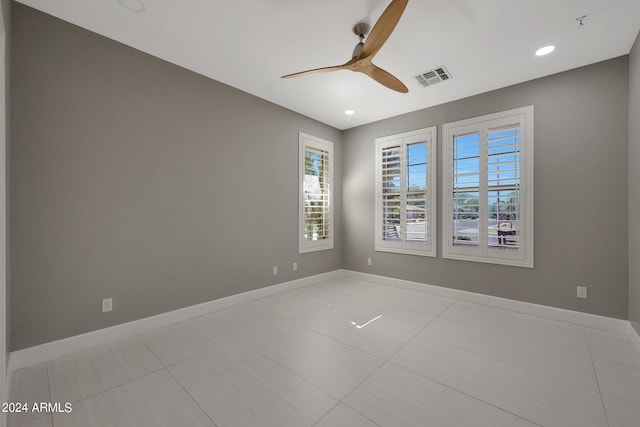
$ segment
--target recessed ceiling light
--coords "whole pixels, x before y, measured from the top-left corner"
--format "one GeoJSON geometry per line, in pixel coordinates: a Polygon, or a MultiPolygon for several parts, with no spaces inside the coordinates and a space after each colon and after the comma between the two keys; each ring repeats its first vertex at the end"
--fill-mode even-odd
{"type": "Polygon", "coordinates": [[[553,45],[548,45],[537,50],[536,53],[537,56],[542,56],[547,55],[554,51],[555,50],[555,46],[553,45]]]}
{"type": "Polygon", "coordinates": [[[356,114],[355,113],[355,111],[351,109],[349,109],[345,111],[345,115],[349,115],[348,116],[356,114]]]}
{"type": "Polygon", "coordinates": [[[131,11],[140,13],[145,11],[145,6],[142,1],[143,0],[118,0],[118,1],[122,6],[131,11]]]}

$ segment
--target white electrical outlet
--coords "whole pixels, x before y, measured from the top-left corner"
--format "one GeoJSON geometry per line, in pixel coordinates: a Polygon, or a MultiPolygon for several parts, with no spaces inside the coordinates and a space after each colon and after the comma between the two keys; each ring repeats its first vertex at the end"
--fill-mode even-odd
{"type": "Polygon", "coordinates": [[[298,266],[297,262],[294,262],[293,265],[293,270],[294,272],[298,270],[298,266]]]}
{"type": "Polygon", "coordinates": [[[275,266],[273,268],[273,274],[274,276],[278,274],[278,268],[279,267],[275,266]]]}
{"type": "Polygon", "coordinates": [[[577,298],[586,299],[587,299],[587,287],[581,286],[577,286],[577,298]]]}
{"type": "Polygon", "coordinates": [[[113,303],[112,298],[106,298],[102,300],[102,312],[111,312],[113,308],[113,303]]]}
{"type": "Polygon", "coordinates": [[[370,266],[372,266],[372,260],[371,258],[367,258],[367,264],[370,266]]]}

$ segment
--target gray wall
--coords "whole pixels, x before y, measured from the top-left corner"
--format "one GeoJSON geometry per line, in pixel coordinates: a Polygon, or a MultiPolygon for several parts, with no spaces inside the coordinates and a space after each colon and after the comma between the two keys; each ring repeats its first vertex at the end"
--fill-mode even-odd
{"type": "MultiPolygon", "coordinates": [[[[342,257],[339,239],[334,250],[297,255],[298,130],[336,142],[336,183],[341,183],[341,133],[335,129],[41,13],[16,3],[12,5],[12,47],[11,198],[11,350],[22,348],[293,279],[339,269],[342,257]],[[101,314],[101,298],[114,297],[114,312],[101,314]],[[294,260],[300,265],[297,273],[290,271],[294,260]],[[272,276],[273,265],[279,265],[280,275],[272,276]]],[[[336,184],[335,210],[340,213],[341,189],[336,184]]],[[[339,213],[335,233],[341,233],[339,213]]]]}
{"type": "MultiPolygon", "coordinates": [[[[627,213],[627,185],[628,57],[622,57],[589,66],[378,122],[346,131],[343,140],[343,231],[344,268],[348,269],[591,313],[626,319],[628,306],[627,213]],[[438,124],[438,151],[442,150],[442,124],[453,121],[524,106],[535,105],[535,268],[531,269],[443,259],[440,240],[436,258],[374,252],[374,138],[438,124]],[[589,300],[577,300],[576,285],[586,285],[589,289],[589,300]],[[366,266],[367,257],[373,257],[373,267],[366,266]]],[[[441,211],[442,193],[438,187],[438,231],[442,225],[441,211]]],[[[438,155],[438,179],[443,175],[441,161],[438,155]]],[[[430,96],[426,88],[423,96],[430,96]]]]}
{"type": "Polygon", "coordinates": [[[629,169],[629,300],[629,320],[640,335],[640,221],[640,172],[640,75],[640,32],[629,56],[629,169]]]}

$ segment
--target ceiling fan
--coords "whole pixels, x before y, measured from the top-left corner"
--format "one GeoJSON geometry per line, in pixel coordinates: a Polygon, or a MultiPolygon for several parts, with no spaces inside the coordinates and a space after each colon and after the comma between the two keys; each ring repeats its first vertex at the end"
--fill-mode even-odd
{"type": "Polygon", "coordinates": [[[358,23],[353,27],[353,31],[360,39],[353,52],[352,59],[341,65],[314,69],[282,76],[283,79],[324,72],[343,70],[348,70],[365,74],[381,84],[393,90],[403,93],[407,93],[408,89],[401,81],[388,72],[378,67],[372,63],[372,59],[382,47],[393,31],[400,19],[408,3],[408,0],[393,0],[380,17],[364,42],[363,41],[367,34],[369,29],[369,25],[365,23],[358,23]]]}

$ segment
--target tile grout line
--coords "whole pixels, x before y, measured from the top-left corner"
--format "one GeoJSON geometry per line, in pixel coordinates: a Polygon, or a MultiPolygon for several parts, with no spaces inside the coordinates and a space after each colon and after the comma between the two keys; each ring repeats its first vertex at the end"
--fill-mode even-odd
{"type": "Polygon", "coordinates": [[[463,391],[457,389],[447,384],[439,382],[432,378],[426,376],[394,363],[391,359],[403,349],[421,333],[436,321],[448,311],[457,303],[460,301],[453,299],[452,303],[429,323],[419,331],[403,346],[397,351],[385,362],[404,370],[414,375],[417,375],[430,381],[443,386],[449,389],[475,400],[509,414],[538,426],[543,427],[543,426],[534,421],[514,413],[478,398],[463,391]]]}
{"type": "MultiPolygon", "coordinates": [[[[539,425],[538,423],[522,416],[514,413],[478,398],[463,391],[457,389],[447,384],[443,383],[407,368],[399,365],[391,361],[388,362],[397,367],[446,387],[469,397],[479,401],[534,424],[539,425]]],[[[542,377],[548,378],[592,392],[595,390],[550,377],[510,363],[501,361],[502,363],[542,377]]],[[[459,346],[450,344],[431,337],[426,338],[431,339],[435,341],[470,353],[474,355],[486,358],[486,356],[464,348],[459,346]]],[[[454,305],[461,301],[455,300],[452,304],[435,319],[422,329],[416,336],[432,324],[454,305]]],[[[581,327],[587,343],[587,347],[589,350],[585,329],[581,327]]],[[[598,393],[602,400],[602,396],[598,384],[598,393]]],[[[605,413],[605,421],[606,419],[606,410],[604,410],[604,402],[603,404],[603,410],[605,413]]],[[[594,374],[597,384],[597,378],[594,367],[594,374]]],[[[593,363],[590,352],[589,354],[590,361],[593,363]]],[[[474,303],[469,303],[462,301],[464,304],[472,304],[474,303]]],[[[516,337],[509,336],[510,340],[516,337]]],[[[463,322],[455,322],[457,323],[466,324],[463,322]]]]}
{"type": "MultiPolygon", "coordinates": [[[[633,366],[628,364],[613,360],[606,359],[601,357],[593,357],[593,360],[597,360],[608,363],[608,364],[615,365],[621,367],[627,368],[628,369],[640,371],[640,367],[636,366],[633,366]]],[[[640,406],[640,405],[636,405],[636,406],[640,406]]]]}
{"type": "Polygon", "coordinates": [[[499,410],[499,411],[513,415],[513,416],[523,420],[540,427],[544,427],[544,426],[521,415],[514,413],[496,405],[481,399],[466,392],[459,390],[455,388],[450,385],[441,382],[405,367],[398,365],[390,360],[388,363],[413,375],[421,377],[427,380],[440,385],[472,399],[499,410]]]}
{"type": "Polygon", "coordinates": [[[136,338],[140,340],[143,344],[154,357],[159,364],[164,367],[164,364],[159,358],[153,351],[147,343],[142,337],[141,335],[136,335],[136,338]]]}
{"type": "MultiPolygon", "coordinates": [[[[342,400],[334,396],[330,393],[319,386],[311,382],[297,373],[291,370],[260,350],[254,347],[250,344],[243,343],[241,345],[265,358],[296,377],[308,384],[312,387],[325,394],[336,401],[336,404],[333,406],[313,424],[314,426],[330,413],[335,408],[342,403],[342,400]]],[[[331,337],[326,336],[308,328],[304,328],[308,331],[316,333],[336,342],[360,351],[370,356],[370,354],[352,346],[349,346],[331,337]]],[[[232,345],[238,345],[237,343],[232,345]]]]}
{"type": "MultiPolygon", "coordinates": [[[[525,337],[521,337],[512,333],[506,334],[509,339],[514,339],[526,342],[526,343],[534,345],[538,345],[548,347],[557,350],[579,355],[585,355],[584,353],[576,350],[563,347],[556,345],[539,342],[525,337]]],[[[466,326],[473,325],[472,319],[447,319],[447,321],[455,323],[461,325],[466,326]]],[[[487,328],[484,326],[480,326],[478,327],[482,333],[489,333],[493,328],[487,328]]],[[[560,323],[565,325],[569,325],[576,328],[582,328],[581,326],[577,326],[570,323],[567,323],[558,321],[555,323],[560,323]]],[[[465,303],[468,304],[474,304],[472,303],[465,303]]]]}
{"type": "MultiPolygon", "coordinates": [[[[53,417],[53,413],[46,413],[32,419],[26,420],[14,425],[17,427],[23,426],[44,417],[49,416],[51,421],[51,425],[54,426],[53,417]]],[[[49,377],[49,373],[47,363],[43,362],[45,365],[47,381],[47,386],[49,394],[49,401],[51,401],[51,391],[49,377]]],[[[9,422],[9,417],[7,417],[7,426],[11,425],[9,422]]],[[[10,402],[10,396],[7,396],[10,402]]],[[[36,403],[35,401],[31,404],[36,403]]],[[[12,414],[7,414],[10,415],[12,414]]]]}
{"type": "Polygon", "coordinates": [[[171,377],[184,391],[187,395],[200,409],[211,422],[212,422],[213,426],[217,427],[217,424],[215,422],[209,415],[195,399],[183,385],[173,374],[169,369],[165,367],[164,369],[168,372],[171,377]]]}
{"type": "MultiPolygon", "coordinates": [[[[251,345],[246,343],[246,342],[229,343],[225,344],[225,346],[236,346],[240,345],[248,350],[261,356],[270,361],[292,375],[324,394],[335,400],[336,404],[333,406],[318,420],[314,424],[316,424],[337,406],[341,403],[340,399],[333,396],[328,392],[292,371],[278,362],[251,345]]],[[[165,366],[160,360],[160,362],[173,378],[184,390],[196,404],[214,424],[216,427],[217,425],[198,403],[189,392],[173,374],[168,367],[174,366],[185,361],[195,359],[204,355],[200,354],[195,356],[191,356],[179,361],[169,364],[165,366]]]]}
{"type": "MultiPolygon", "coordinates": [[[[291,370],[284,366],[280,363],[249,344],[241,343],[239,345],[244,346],[246,349],[259,355],[270,361],[284,370],[300,379],[314,388],[340,403],[340,400],[318,386],[312,383],[308,380],[304,378],[297,373],[291,370]]],[[[232,346],[238,346],[238,342],[232,346]]]]}
{"type": "MultiPolygon", "coordinates": [[[[522,370],[528,373],[542,377],[546,379],[555,381],[578,388],[594,393],[599,393],[599,390],[595,390],[586,386],[574,383],[564,379],[559,379],[549,374],[538,372],[528,367],[524,367],[516,364],[510,361],[499,360],[500,363],[522,370]]],[[[460,345],[450,343],[438,338],[438,337],[429,336],[424,338],[451,347],[467,352],[476,356],[490,359],[489,356],[475,350],[466,348],[460,345]]],[[[580,354],[583,356],[588,357],[591,362],[591,356],[589,355],[580,354]]],[[[515,337],[510,337],[508,338],[512,339],[515,337]]]]}
{"type": "MultiPolygon", "coordinates": [[[[585,330],[590,328],[578,326],[581,331],[587,345],[587,354],[582,353],[559,347],[553,345],[549,345],[510,334],[506,337],[510,340],[522,341],[526,343],[543,347],[548,347],[560,351],[576,355],[589,357],[589,361],[593,363],[585,330]]],[[[585,386],[571,382],[567,380],[557,378],[550,375],[537,372],[527,367],[523,367],[508,361],[501,360],[500,362],[527,372],[536,375],[586,390],[592,392],[599,392],[599,388],[595,390],[585,386]]],[[[462,346],[457,344],[453,344],[433,336],[427,338],[442,344],[462,350],[481,357],[489,358],[490,357],[479,352],[462,346]]],[[[462,320],[447,319],[449,321],[464,326],[469,327],[473,322],[462,320]]],[[[573,324],[560,321],[554,321],[554,322],[573,326],[573,324]]],[[[455,301],[465,304],[477,305],[478,304],[462,301],[455,301]]],[[[483,333],[490,333],[482,328],[479,330],[483,333]]]]}
{"type": "Polygon", "coordinates": [[[316,421],[314,423],[312,426],[313,427],[317,426],[318,423],[322,421],[322,419],[326,418],[329,413],[330,413],[342,403],[338,400],[334,406],[333,406],[324,414],[316,421]]]}
{"type": "MultiPolygon", "coordinates": [[[[226,346],[236,347],[241,346],[247,350],[263,357],[281,368],[290,374],[296,377],[327,396],[336,401],[336,404],[331,407],[323,416],[312,425],[316,424],[337,406],[342,402],[326,391],[302,377],[298,374],[290,370],[259,350],[248,344],[242,343],[228,343],[226,346]]],[[[176,380],[189,396],[216,426],[217,425],[208,415],[180,382],[169,369],[170,366],[174,366],[187,360],[192,360],[203,355],[197,355],[171,364],[165,367],[171,376],[176,380]]]]}
{"type": "Polygon", "coordinates": [[[113,390],[122,386],[138,380],[153,374],[157,373],[165,368],[162,366],[159,368],[151,371],[144,374],[128,380],[119,384],[113,386],[105,389],[98,392],[82,398],[74,402],[69,402],[73,405],[77,404],[86,400],[92,398],[109,391],[113,390]]]}
{"type": "MultiPolygon", "coordinates": [[[[336,404],[333,406],[311,426],[315,426],[340,404],[344,404],[343,400],[363,382],[360,383],[342,399],[337,398],[327,391],[312,383],[295,372],[292,371],[267,355],[258,349],[247,345],[247,347],[269,360],[300,379],[335,400],[336,400],[336,404]]],[[[315,333],[324,337],[373,357],[381,361],[382,359],[354,346],[347,344],[334,338],[306,327],[303,324],[301,327],[308,331],[315,333]]],[[[363,414],[345,405],[350,409],[372,422],[378,426],[380,425],[371,420],[363,414]]],[[[363,380],[364,383],[379,367],[363,380]]],[[[384,360],[380,366],[384,365],[384,360]]]]}
{"type": "MultiPolygon", "coordinates": [[[[90,398],[92,398],[101,394],[119,387],[147,376],[158,372],[164,369],[164,365],[158,361],[160,368],[152,370],[141,375],[135,377],[113,386],[84,397],[74,402],[69,402],[73,405],[84,401],[90,398]]],[[[102,345],[79,351],[63,357],[68,357],[74,354],[85,352],[98,347],[109,344],[104,344],[102,345]]],[[[140,340],[145,346],[148,350],[148,347],[144,341],[138,335],[134,335],[127,339],[132,339],[134,338],[140,340]]],[[[158,359],[150,349],[149,350],[154,357],[154,359],[158,359]]],[[[47,373],[48,371],[48,362],[44,362],[47,364],[47,373]]],[[[53,359],[54,360],[61,359],[62,357],[53,359]]],[[[51,397],[51,391],[50,393],[50,399],[51,397]]]]}
{"type": "MultiPolygon", "coordinates": [[[[247,347],[269,360],[300,379],[333,399],[336,400],[336,404],[332,407],[319,419],[312,425],[314,426],[324,418],[340,404],[344,404],[343,400],[365,381],[385,363],[385,361],[360,383],[343,398],[341,399],[337,398],[327,391],[312,383],[295,372],[292,371],[259,350],[249,346],[247,347]]],[[[305,328],[309,331],[316,333],[336,342],[344,345],[380,360],[380,358],[356,347],[346,344],[341,341],[308,328],[305,328]]],[[[353,410],[370,421],[379,426],[380,425],[374,422],[364,415],[354,409],[349,407],[349,409],[353,410]]]]}
{"type": "MultiPolygon", "coordinates": [[[[245,344],[248,348],[261,355],[282,368],[323,393],[336,400],[336,404],[333,406],[312,425],[315,426],[340,404],[342,404],[362,416],[369,421],[378,426],[380,425],[367,417],[367,416],[344,404],[343,400],[379,369],[385,362],[385,360],[366,351],[352,345],[336,339],[321,332],[312,329],[304,325],[298,325],[304,330],[315,333],[335,342],[346,346],[361,352],[382,361],[379,367],[377,368],[361,382],[357,385],[342,399],[337,398],[327,391],[312,383],[295,372],[292,371],[267,355],[250,345],[245,344]]],[[[309,312],[327,305],[328,303],[324,302],[309,310],[291,317],[295,317],[309,312]]],[[[354,296],[356,294],[350,294],[339,299],[342,299],[354,296]]],[[[284,320],[289,320],[285,318],[284,320]]]]}
{"type": "Polygon", "coordinates": [[[583,331],[584,337],[586,341],[590,359],[593,371],[598,389],[598,394],[599,394],[605,419],[607,426],[611,426],[610,425],[608,418],[607,412],[599,382],[597,371],[595,365],[591,351],[589,340],[585,328],[583,327],[583,331]]]}
{"type": "MultiPolygon", "coordinates": [[[[600,360],[605,362],[611,364],[640,371],[640,366],[635,366],[615,360],[612,360],[601,357],[592,357],[592,360],[600,360]]],[[[619,340],[620,342],[625,343],[629,343],[634,344],[630,341],[619,340]]],[[[640,358],[640,349],[638,349],[637,354],[640,358]]],[[[585,328],[585,333],[586,335],[586,330],[590,328],[585,328]]],[[[588,334],[587,336],[587,344],[588,342],[588,334]]],[[[617,337],[612,339],[617,340],[617,337]]],[[[635,346],[634,349],[635,351],[635,346]]]]}

